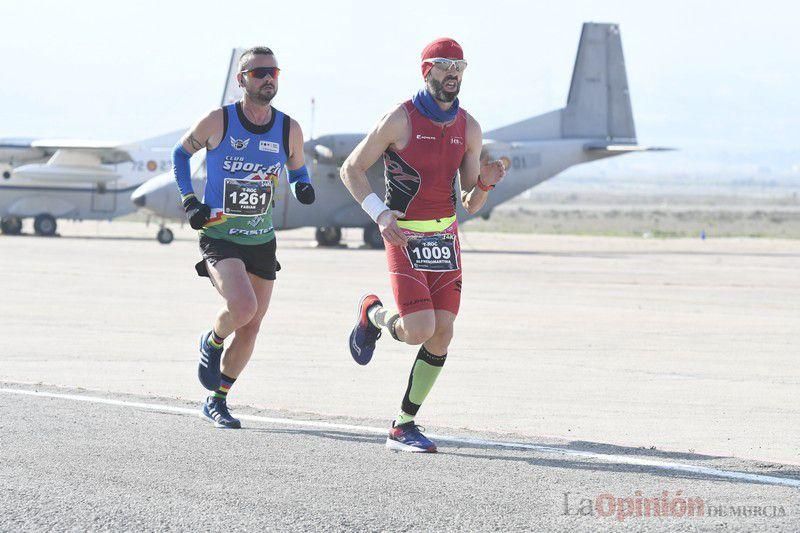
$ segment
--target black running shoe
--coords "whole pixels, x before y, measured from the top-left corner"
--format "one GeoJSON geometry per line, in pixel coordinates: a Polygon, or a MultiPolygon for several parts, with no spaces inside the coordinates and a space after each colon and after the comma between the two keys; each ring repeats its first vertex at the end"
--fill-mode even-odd
{"type": "Polygon", "coordinates": [[[213,392],[219,388],[221,380],[220,362],[223,351],[223,348],[216,348],[209,343],[209,338],[212,332],[210,331],[200,336],[200,358],[198,368],[198,377],[203,387],[213,392]]]}
{"type": "Polygon", "coordinates": [[[367,294],[360,299],[357,310],[356,323],[349,337],[349,346],[352,357],[359,365],[365,365],[369,363],[373,355],[376,341],[381,335],[381,329],[372,324],[367,315],[367,310],[375,304],[382,305],[380,300],[375,294],[367,294]]]}
{"type": "Polygon", "coordinates": [[[213,396],[209,396],[203,406],[202,413],[203,417],[213,422],[216,428],[233,429],[241,429],[241,421],[233,417],[227,407],[226,400],[222,398],[217,398],[213,396]]]}
{"type": "Polygon", "coordinates": [[[437,453],[437,448],[436,444],[426,437],[422,432],[423,428],[412,421],[398,426],[393,423],[386,441],[386,448],[390,450],[420,453],[437,453]]]}

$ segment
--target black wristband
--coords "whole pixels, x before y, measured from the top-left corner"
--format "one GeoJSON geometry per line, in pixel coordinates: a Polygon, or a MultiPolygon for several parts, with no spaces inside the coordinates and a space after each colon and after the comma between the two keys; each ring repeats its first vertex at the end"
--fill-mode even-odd
{"type": "Polygon", "coordinates": [[[308,205],[312,204],[315,200],[315,192],[313,186],[309,183],[295,183],[295,193],[297,200],[303,204],[308,205]]]}
{"type": "Polygon", "coordinates": [[[182,204],[185,211],[187,212],[191,209],[197,208],[201,203],[193,194],[184,199],[182,204]]]}

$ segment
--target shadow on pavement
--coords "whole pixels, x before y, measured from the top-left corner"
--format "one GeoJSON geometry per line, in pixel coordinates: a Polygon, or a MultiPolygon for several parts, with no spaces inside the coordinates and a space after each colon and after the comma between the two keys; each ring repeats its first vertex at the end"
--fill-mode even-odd
{"type": "MultiPolygon", "coordinates": [[[[739,484],[772,485],[754,480],[736,479],[708,474],[685,472],[649,466],[617,463],[609,463],[589,458],[555,458],[543,457],[549,453],[558,455],[559,451],[587,451],[595,453],[689,461],[703,461],[724,458],[717,456],[619,446],[583,441],[576,441],[561,445],[529,443],[524,444],[540,446],[555,450],[550,452],[508,447],[502,448],[495,446],[466,443],[450,443],[445,440],[440,440],[439,455],[457,458],[469,459],[509,461],[539,467],[614,473],[646,474],[658,477],[676,479],[720,481],[739,484]],[[485,453],[469,453],[473,450],[485,453]]],[[[383,447],[385,440],[384,435],[370,435],[338,430],[245,428],[242,430],[268,434],[281,434],[300,435],[351,443],[355,442],[383,447]]],[[[793,469],[781,470],[779,465],[764,465],[778,468],[767,471],[760,471],[756,474],[793,479],[800,479],[800,471],[793,469]]],[[[375,453],[399,453],[382,450],[375,453]]]]}

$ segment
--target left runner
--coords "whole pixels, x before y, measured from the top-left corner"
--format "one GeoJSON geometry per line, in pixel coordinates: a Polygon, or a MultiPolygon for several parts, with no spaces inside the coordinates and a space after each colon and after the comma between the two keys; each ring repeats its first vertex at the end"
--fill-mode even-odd
{"type": "Polygon", "coordinates": [[[211,111],[188,131],[173,151],[174,173],[191,227],[200,230],[200,248],[203,260],[195,266],[199,276],[208,276],[226,303],[217,315],[212,328],[200,336],[200,357],[198,376],[203,386],[212,392],[203,405],[202,414],[219,428],[241,428],[240,421],[230,414],[226,401],[229,390],[250,360],[261,322],[269,305],[277,270],[281,269],[276,259],[276,243],[271,213],[278,177],[286,165],[292,194],[303,204],[314,202],[314,190],[304,163],[302,130],[297,122],[270,105],[277,92],[280,69],[271,49],[264,47],[254,47],[245,51],[239,60],[237,80],[245,95],[240,101],[211,111]],[[195,195],[191,183],[189,158],[202,148],[207,148],[207,182],[202,203],[195,195]],[[232,334],[233,338],[224,350],[225,340],[232,334]]]}

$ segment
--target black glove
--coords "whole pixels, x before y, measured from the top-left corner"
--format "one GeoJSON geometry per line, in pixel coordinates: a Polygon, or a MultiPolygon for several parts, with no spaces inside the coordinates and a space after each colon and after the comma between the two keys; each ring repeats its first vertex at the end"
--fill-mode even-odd
{"type": "Polygon", "coordinates": [[[191,227],[196,230],[201,230],[210,217],[210,208],[207,204],[201,203],[195,196],[191,196],[184,201],[183,205],[191,227]]]}
{"type": "Polygon", "coordinates": [[[298,182],[294,184],[294,194],[298,201],[304,204],[308,205],[312,204],[315,200],[315,192],[313,187],[310,183],[298,182]]]}

